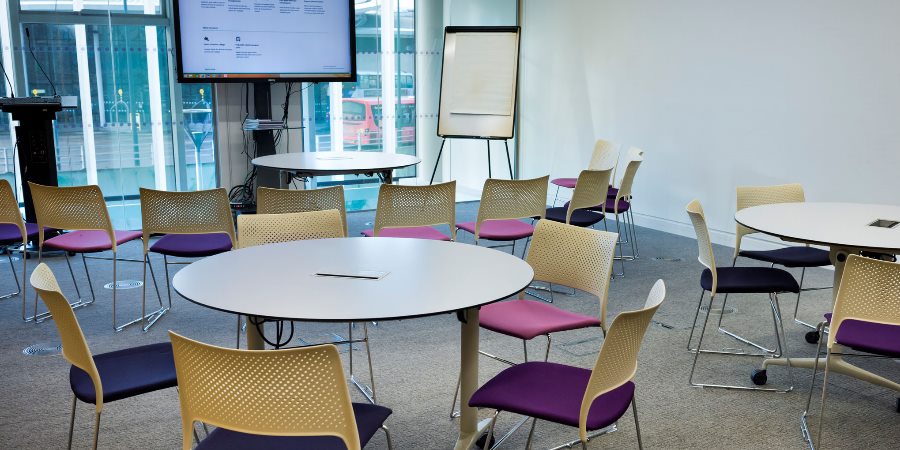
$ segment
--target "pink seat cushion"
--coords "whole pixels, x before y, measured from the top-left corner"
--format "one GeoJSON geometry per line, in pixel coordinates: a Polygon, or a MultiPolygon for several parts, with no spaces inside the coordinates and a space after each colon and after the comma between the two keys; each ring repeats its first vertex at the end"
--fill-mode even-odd
{"type": "Polygon", "coordinates": [[[577,180],[576,178],[558,178],[551,181],[552,184],[563,187],[568,188],[575,188],[577,180]]]}
{"type": "MultiPolygon", "coordinates": [[[[419,227],[385,228],[381,230],[379,237],[413,238],[433,240],[450,241],[451,238],[433,227],[427,226],[419,227]]],[[[372,229],[367,229],[360,233],[364,236],[371,237],[375,234],[372,229]]]]}
{"type": "Polygon", "coordinates": [[[537,336],[555,332],[600,326],[600,320],[595,317],[587,316],[563,310],[541,301],[523,300],[513,300],[486,305],[482,308],[480,314],[480,325],[484,328],[503,334],[528,340],[537,336]]]}
{"type": "MultiPolygon", "coordinates": [[[[534,231],[534,227],[527,223],[514,219],[506,220],[491,220],[483,222],[480,229],[479,238],[483,239],[505,241],[521,239],[531,236],[534,231]]],[[[475,222],[465,222],[457,224],[457,228],[475,234],[475,222]]]]}
{"type": "MultiPolygon", "coordinates": [[[[77,230],[54,237],[44,242],[45,246],[62,250],[80,253],[87,253],[104,251],[111,249],[111,244],[108,236],[105,231],[97,230],[77,230]]],[[[116,244],[119,245],[142,237],[142,231],[125,231],[115,230],[116,244]]]]}

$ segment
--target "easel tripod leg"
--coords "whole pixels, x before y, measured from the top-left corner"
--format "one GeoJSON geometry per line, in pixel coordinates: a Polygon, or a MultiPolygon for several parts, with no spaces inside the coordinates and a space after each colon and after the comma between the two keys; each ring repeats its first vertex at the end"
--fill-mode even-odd
{"type": "Polygon", "coordinates": [[[488,166],[489,174],[489,178],[492,178],[491,161],[491,155],[490,140],[486,140],[487,148],[488,166]]]}
{"type": "Polygon", "coordinates": [[[433,184],[433,183],[440,160],[446,139],[443,139],[439,151],[433,170],[429,184],[429,185],[433,184]]]}
{"type": "Polygon", "coordinates": [[[508,141],[504,140],[504,142],[506,150],[506,155],[508,164],[510,179],[514,179],[513,173],[513,169],[511,163],[510,154],[509,152],[508,141]]]}

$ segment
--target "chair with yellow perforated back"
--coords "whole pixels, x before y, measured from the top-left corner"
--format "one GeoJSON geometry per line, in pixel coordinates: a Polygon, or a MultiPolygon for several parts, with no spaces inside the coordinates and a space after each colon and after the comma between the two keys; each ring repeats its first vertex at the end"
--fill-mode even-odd
{"type": "Polygon", "coordinates": [[[471,397],[469,406],[495,409],[488,435],[488,443],[500,411],[506,411],[534,418],[525,446],[530,449],[537,418],[578,428],[580,438],[563,445],[570,447],[578,443],[586,450],[588,440],[608,431],[603,431],[590,435],[591,431],[606,429],[620,420],[630,406],[635,420],[638,448],[643,448],[635,396],[635,377],[638,365],[638,355],[647,329],[655,313],[665,298],[665,283],[659,279],[653,286],[643,307],[639,310],[623,312],[615,317],[604,340],[592,370],[548,362],[526,362],[506,369],[481,386],[471,397]]]}
{"type": "Polygon", "coordinates": [[[424,186],[409,186],[386,184],[380,187],[374,227],[363,231],[364,236],[413,238],[448,241],[456,239],[455,203],[456,181],[424,186]],[[434,227],[438,225],[449,225],[450,237],[434,227]]]}
{"type": "Polygon", "coordinates": [[[6,253],[16,285],[16,291],[6,294],[0,295],[0,299],[10,298],[22,293],[22,318],[26,321],[33,320],[33,317],[28,317],[26,311],[26,301],[24,293],[27,277],[27,259],[23,253],[22,258],[23,284],[20,289],[19,280],[13,263],[12,254],[13,249],[25,244],[30,240],[36,239],[38,234],[38,225],[24,222],[18,202],[8,181],[0,179],[0,247],[6,253]]]}
{"type": "Polygon", "coordinates": [[[605,196],[611,177],[612,169],[605,170],[585,170],[580,174],[571,199],[564,207],[551,207],[546,210],[546,219],[557,222],[569,224],[581,227],[590,227],[603,220],[603,213],[589,209],[605,202],[605,196]]]}
{"type": "MultiPolygon", "coordinates": [[[[217,189],[182,192],[172,192],[140,188],[144,260],[152,267],[149,253],[161,254],[163,258],[169,309],[173,306],[169,276],[169,264],[189,264],[190,260],[186,261],[180,260],[170,261],[169,257],[182,258],[201,258],[231,250],[235,241],[234,226],[226,190],[222,188],[217,189]],[[151,244],[150,237],[160,233],[164,235],[151,244]]],[[[143,294],[146,297],[146,269],[145,267],[143,294]]],[[[154,324],[155,320],[147,323],[145,330],[154,324]]]]}
{"type": "MultiPolygon", "coordinates": [[[[802,291],[819,290],[824,288],[803,288],[806,268],[830,266],[831,262],[828,251],[806,245],[794,246],[788,246],[773,250],[754,251],[741,249],[742,240],[746,236],[757,232],[736,223],[736,239],[733,266],[739,256],[791,268],[801,268],[800,284],[800,290],[798,294],[793,316],[795,322],[804,326],[815,329],[814,325],[797,318],[802,291]]],[[[737,191],[737,211],[755,206],[778,203],[787,203],[804,202],[806,198],[801,184],[785,184],[768,186],[738,186],[737,191]]]]}
{"type": "Polygon", "coordinates": [[[257,188],[257,214],[278,214],[328,210],[333,209],[340,211],[345,236],[347,232],[347,224],[344,189],[342,185],[315,189],[278,189],[262,187],[257,188]]]}
{"type": "Polygon", "coordinates": [[[102,354],[92,355],[72,308],[60,289],[54,274],[46,264],[40,263],[31,274],[31,284],[51,312],[62,342],[63,357],[70,363],[69,379],[73,397],[67,447],[71,450],[77,400],[95,405],[94,420],[93,449],[97,449],[101,414],[106,403],[176,386],[176,376],[171,344],[167,342],[134,347],[102,354]]]}
{"type": "MultiPolygon", "coordinates": [[[[615,169],[618,159],[618,153],[616,149],[616,145],[611,142],[602,139],[598,139],[595,144],[587,170],[600,170],[615,169]]],[[[551,181],[552,184],[557,186],[553,204],[554,208],[557,203],[560,187],[574,189],[577,185],[578,178],[556,178],[551,181]]]]}
{"type": "Polygon", "coordinates": [[[384,423],[393,411],[383,406],[351,402],[339,355],[335,346],[330,344],[280,350],[242,350],[221,348],[191,340],[170,331],[180,394],[183,442],[182,449],[189,450],[193,447],[193,433],[195,422],[218,427],[197,445],[196,450],[286,448],[358,450],[367,444],[379,429],[385,432],[388,448],[392,448],[390,436],[384,423]]]}
{"type": "MultiPolygon", "coordinates": [[[[157,297],[160,308],[145,315],[146,306],[142,296],[141,316],[126,323],[119,325],[117,321],[117,293],[118,289],[117,264],[120,261],[145,263],[145,260],[132,260],[118,257],[118,246],[131,241],[142,239],[142,232],[130,230],[114,230],[103,195],[99,187],[95,185],[72,187],[58,187],[41,185],[29,182],[38,224],[39,263],[41,259],[44,247],[63,251],[79,299],[71,305],[78,308],[95,302],[94,288],[86,262],[87,259],[112,260],[112,322],[114,331],[120,331],[129,325],[154,321],[168,310],[163,304],[157,287],[157,297]],[[81,254],[91,294],[91,301],[86,301],[82,299],[68,256],[69,252],[81,254]],[[67,232],[45,240],[45,228],[66,230],[67,232]],[[110,251],[113,257],[86,256],[87,254],[110,251]]],[[[47,313],[37,314],[37,298],[35,298],[35,312],[36,322],[46,317],[47,313]]],[[[151,265],[151,279],[156,287],[151,265]]]]}
{"type": "Polygon", "coordinates": [[[457,228],[473,234],[476,246],[480,239],[512,243],[497,246],[512,246],[512,252],[515,253],[515,242],[520,239],[531,238],[535,227],[521,219],[543,219],[546,213],[547,192],[549,175],[537,178],[522,180],[489,179],[485,181],[476,221],[457,223],[457,228]]]}

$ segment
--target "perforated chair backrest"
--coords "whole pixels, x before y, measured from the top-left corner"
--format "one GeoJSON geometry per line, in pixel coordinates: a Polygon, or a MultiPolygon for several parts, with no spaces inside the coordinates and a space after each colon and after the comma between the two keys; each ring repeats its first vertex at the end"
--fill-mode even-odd
{"type": "Polygon", "coordinates": [[[380,187],[376,215],[373,232],[375,236],[379,236],[382,229],[386,228],[449,225],[452,239],[455,240],[455,205],[456,180],[440,184],[420,186],[407,186],[392,184],[385,184],[380,187]]]}
{"type": "Polygon", "coordinates": [[[278,189],[262,187],[257,188],[257,214],[279,214],[318,211],[334,209],[340,211],[343,229],[346,237],[347,229],[347,221],[344,189],[342,185],[334,186],[316,189],[278,189]]]}
{"type": "Polygon", "coordinates": [[[491,220],[535,218],[544,219],[546,212],[549,175],[537,178],[522,180],[511,180],[487,179],[484,184],[475,227],[475,240],[480,236],[480,228],[484,221],[491,220]]]}
{"type": "Polygon", "coordinates": [[[854,255],[850,255],[845,263],[840,285],[837,292],[828,337],[829,349],[833,346],[840,327],[845,320],[852,319],[883,324],[900,325],[900,264],[854,255]]]}
{"type": "Polygon", "coordinates": [[[310,239],[343,238],[344,234],[339,210],[326,210],[297,213],[279,214],[243,214],[238,217],[238,242],[239,248],[244,248],[267,244],[310,239]]]}
{"type": "Polygon", "coordinates": [[[717,275],[715,258],[702,206],[698,200],[694,200],[686,206],[686,210],[690,218],[695,231],[699,250],[698,261],[711,271],[712,277],[712,287],[711,292],[714,296],[717,286],[717,275]]]}
{"type": "Polygon", "coordinates": [[[620,199],[630,200],[632,193],[633,183],[638,169],[643,161],[643,157],[636,156],[629,161],[625,168],[625,172],[620,181],[615,203],[616,211],[617,213],[618,203],[620,199]]]}
{"type": "Polygon", "coordinates": [[[618,234],[574,226],[541,219],[537,224],[526,260],[534,270],[536,280],[569,286],[590,293],[598,298],[600,305],[600,316],[601,324],[605,330],[609,283],[611,276],[615,247],[618,234]]]}
{"type": "Polygon", "coordinates": [[[7,180],[3,179],[0,182],[0,223],[14,225],[21,231],[23,242],[27,239],[27,233],[19,206],[11,186],[7,180]]]}
{"type": "Polygon", "coordinates": [[[170,331],[179,390],[183,430],[183,449],[192,449],[193,424],[197,421],[243,433],[279,436],[334,436],[343,440],[348,449],[355,450],[361,448],[349,393],[339,355],[335,346],[330,344],[279,350],[241,350],[217,347],[188,339],[170,331]]]}
{"type": "Polygon", "coordinates": [[[585,170],[580,173],[567,211],[566,219],[566,223],[570,223],[571,217],[575,210],[597,206],[605,203],[609,184],[612,173],[612,169],[595,171],[591,170],[585,170]]]}
{"type": "Polygon", "coordinates": [[[28,181],[30,187],[39,229],[39,244],[43,245],[44,237],[44,227],[66,230],[99,230],[106,231],[111,242],[111,249],[116,252],[117,246],[113,228],[102,192],[98,186],[94,185],[71,187],[58,187],[41,185],[28,181]]]}
{"type": "Polygon", "coordinates": [[[665,298],[666,292],[665,283],[660,279],[654,284],[642,309],[621,313],[613,319],[603,343],[590,377],[581,406],[579,421],[579,434],[582,441],[586,441],[587,437],[586,423],[591,406],[596,398],[621,386],[634,378],[637,368],[638,356],[644,336],[653,316],[665,298]]]}
{"type": "Polygon", "coordinates": [[[595,144],[591,159],[588,166],[588,170],[606,170],[615,168],[618,160],[618,153],[616,149],[616,145],[611,142],[602,139],[598,139],[595,144]]]}
{"type": "Polygon", "coordinates": [[[96,399],[95,406],[97,411],[101,411],[103,406],[103,389],[100,377],[82,330],[68,301],[61,291],[57,281],[52,271],[46,263],[40,263],[31,274],[30,281],[32,286],[48,308],[59,333],[62,345],[62,354],[69,363],[87,373],[91,379],[95,389],[96,399]]]}
{"type": "MultiPolygon", "coordinates": [[[[802,185],[795,183],[790,184],[763,186],[738,186],[736,190],[736,197],[737,211],[750,207],[771,204],[784,203],[805,202],[805,197],[802,185]]],[[[736,224],[735,258],[739,253],[743,237],[757,232],[740,224],[736,224]]]]}
{"type": "Polygon", "coordinates": [[[174,192],[140,188],[140,196],[144,252],[148,251],[149,239],[152,234],[186,234],[217,233],[228,234],[234,247],[235,239],[234,225],[227,192],[224,188],[196,191],[174,192]]]}

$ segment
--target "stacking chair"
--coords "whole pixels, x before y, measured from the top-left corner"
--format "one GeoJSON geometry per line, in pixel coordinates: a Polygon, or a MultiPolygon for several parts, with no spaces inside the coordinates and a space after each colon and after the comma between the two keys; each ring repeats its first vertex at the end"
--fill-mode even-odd
{"type": "Polygon", "coordinates": [[[72,365],[69,372],[69,379],[73,395],[67,448],[72,449],[72,442],[76,407],[79,400],[95,405],[94,422],[93,449],[97,450],[101,412],[105,404],[151,392],[176,386],[176,375],[171,343],[159,343],[130,348],[96,355],[92,355],[76,317],[68,301],[62,293],[51,269],[41,262],[31,274],[31,283],[52,314],[62,342],[63,357],[72,365]]]}
{"type": "Polygon", "coordinates": [[[329,210],[334,209],[340,211],[345,237],[347,233],[347,222],[344,189],[341,185],[315,189],[278,189],[262,187],[257,188],[257,214],[279,214],[329,210]]]}
{"type": "MultiPolygon", "coordinates": [[[[548,359],[552,340],[551,333],[594,327],[598,327],[605,336],[607,327],[606,316],[610,275],[612,270],[616,234],[579,227],[541,219],[535,230],[532,247],[525,258],[535,271],[535,280],[572,287],[586,292],[598,298],[599,307],[598,316],[584,315],[564,310],[542,301],[524,299],[524,292],[520,292],[519,299],[490,304],[482,307],[480,313],[480,327],[522,340],[525,361],[528,361],[527,341],[543,335],[547,340],[544,361],[548,359]]],[[[508,360],[480,350],[481,354],[504,363],[514,365],[508,360]]],[[[454,397],[453,408],[457,404],[454,397]]]]}
{"type": "Polygon", "coordinates": [[[393,411],[382,406],[351,402],[338,351],[333,344],[278,350],[258,351],[220,348],[191,340],[170,331],[179,386],[184,450],[192,450],[195,421],[218,427],[197,445],[196,450],[233,449],[362,449],[380,428],[386,435],[388,448],[392,448],[390,436],[384,423],[393,411]]]}
{"type": "MultiPolygon", "coordinates": [[[[807,418],[821,356],[821,339],[817,348],[813,377],[806,408],[801,417],[801,424],[804,435],[811,448],[823,448],[822,437],[825,426],[824,415],[829,374],[833,372],[842,373],[899,392],[900,384],[856,367],[844,361],[843,356],[883,357],[895,359],[900,358],[900,264],[850,254],[845,264],[833,311],[819,327],[823,327],[830,319],[830,330],[826,348],[819,423],[817,439],[813,442],[807,426],[807,418]],[[848,353],[845,349],[851,349],[861,353],[848,353]]],[[[898,401],[898,412],[900,412],[900,401],[898,401]]]]}
{"type": "MultiPolygon", "coordinates": [[[[587,170],[605,170],[611,168],[615,168],[619,156],[614,143],[600,139],[599,138],[595,143],[594,149],[587,170]]],[[[552,184],[557,186],[553,204],[554,208],[557,204],[560,186],[570,189],[574,189],[577,184],[577,178],[556,178],[551,181],[552,184]]]]}
{"type": "MultiPolygon", "coordinates": [[[[169,272],[169,264],[188,264],[191,262],[177,261],[170,262],[169,257],[184,258],[197,258],[210,256],[231,250],[235,241],[234,226],[227,194],[225,188],[187,192],[172,192],[140,188],[140,194],[143,236],[143,254],[146,265],[151,265],[149,253],[161,254],[163,258],[168,299],[168,308],[172,308],[172,299],[169,272]],[[151,245],[149,240],[153,234],[165,234],[151,245]]],[[[146,297],[146,266],[144,272],[144,285],[142,295],[146,297]]],[[[145,330],[154,324],[154,320],[146,324],[145,330]]]]}
{"type": "MultiPolygon", "coordinates": [[[[16,285],[16,291],[0,295],[0,299],[10,298],[21,293],[25,290],[25,282],[27,275],[27,259],[23,249],[22,256],[23,286],[19,287],[19,280],[13,263],[12,254],[13,248],[20,245],[26,245],[28,241],[38,237],[38,225],[24,222],[16,198],[8,181],[0,179],[0,245],[6,253],[16,285]]],[[[26,321],[32,320],[34,317],[27,317],[25,295],[22,294],[22,318],[26,321]]]]}
{"type": "MultiPolygon", "coordinates": [[[[344,238],[343,220],[338,210],[327,210],[296,213],[242,215],[238,216],[238,240],[240,248],[244,248],[267,244],[309,239],[344,238]]],[[[348,358],[351,380],[373,404],[377,399],[375,391],[374,373],[369,343],[367,323],[363,322],[363,338],[353,339],[353,325],[348,323],[348,339],[339,343],[346,343],[351,347],[348,358]],[[371,387],[366,387],[355,378],[354,371],[352,346],[356,343],[363,343],[366,349],[371,387]]],[[[237,348],[240,348],[241,320],[239,315],[237,333],[237,348]]]]}
{"type": "Polygon", "coordinates": [[[546,211],[547,191],[549,175],[537,178],[524,180],[511,180],[489,179],[485,181],[476,221],[457,223],[457,228],[473,234],[476,246],[480,239],[495,241],[512,242],[509,244],[503,244],[495,247],[512,246],[512,253],[515,254],[515,241],[531,237],[534,231],[534,226],[519,219],[544,219],[546,211]]]}
{"type": "Polygon", "coordinates": [[[643,448],[636,404],[634,376],[637,370],[637,358],[644,336],[653,316],[665,297],[665,284],[659,279],[654,285],[642,309],[621,313],[613,320],[592,370],[548,362],[528,362],[510,367],[488,381],[472,395],[468,405],[475,407],[495,409],[487,439],[489,443],[500,410],[534,417],[525,448],[530,449],[536,422],[540,419],[579,428],[579,439],[563,445],[569,447],[579,442],[584,450],[588,440],[604,431],[590,436],[588,432],[606,429],[621,419],[630,406],[634,416],[638,447],[643,448]]]}
{"type": "MultiPolygon", "coordinates": [[[[625,164],[636,159],[641,159],[642,161],[645,152],[641,149],[636,147],[630,147],[626,153],[625,164]]],[[[607,196],[609,198],[616,198],[619,189],[616,187],[610,186],[607,196]]],[[[615,181],[618,169],[618,165],[614,168],[612,179],[615,181]]],[[[622,180],[619,180],[620,186],[622,180]]]]}
{"type": "Polygon", "coordinates": [[[451,182],[425,186],[407,186],[391,184],[382,185],[379,192],[374,228],[361,232],[365,236],[413,238],[448,241],[456,239],[455,201],[456,181],[451,182]],[[433,227],[436,225],[445,225],[449,225],[450,237],[433,227]]]}
{"type": "MultiPolygon", "coordinates": [[[[815,329],[814,325],[800,320],[797,316],[802,292],[828,288],[803,288],[805,273],[806,268],[830,266],[831,262],[828,251],[806,245],[800,246],[790,246],[773,250],[753,251],[741,250],[742,238],[756,231],[736,223],[736,239],[733,266],[739,256],[791,268],[801,268],[800,287],[792,319],[797,323],[815,329]]],[[[770,186],[738,186],[737,191],[737,210],[767,204],[805,202],[803,187],[799,184],[786,184],[770,186]]],[[[814,333],[807,339],[813,342],[812,337],[818,338],[818,334],[814,333]]]]}
{"type": "Polygon", "coordinates": [[[702,207],[697,199],[687,205],[686,210],[692,222],[697,238],[699,253],[698,260],[705,268],[701,275],[700,283],[702,290],[687,346],[690,351],[694,352],[694,359],[690,372],[689,383],[693,386],[786,392],[791,390],[793,386],[783,390],[766,388],[711,384],[694,382],[694,374],[700,354],[707,353],[736,355],[777,356],[784,355],[788,360],[789,373],[793,381],[789,358],[785,349],[786,345],[781,311],[778,299],[778,293],[788,292],[795,293],[799,292],[799,287],[795,279],[787,272],[781,269],[766,267],[717,267],[702,207]],[[757,354],[738,352],[706,350],[702,347],[705,331],[716,295],[720,293],[725,294],[743,294],[747,293],[768,294],[775,328],[776,350],[757,354]],[[706,291],[710,293],[707,308],[696,349],[691,347],[693,335],[696,327],[706,291]]]}
{"type": "Polygon", "coordinates": [[[589,209],[604,202],[612,171],[610,168],[606,170],[588,170],[582,171],[579,177],[571,199],[564,207],[552,207],[547,209],[545,215],[546,219],[551,221],[569,224],[581,227],[591,227],[602,220],[604,216],[602,212],[593,211],[589,209]]]}
{"type": "MultiPolygon", "coordinates": [[[[145,263],[146,259],[140,261],[118,258],[117,253],[118,246],[131,241],[142,239],[142,231],[114,231],[103,195],[99,187],[95,185],[72,187],[54,187],[41,185],[29,182],[38,223],[39,264],[45,247],[63,251],[79,299],[72,304],[73,308],[88,305],[96,300],[92,280],[85,260],[90,259],[112,260],[112,317],[113,329],[117,332],[132,324],[140,323],[146,331],[145,321],[154,322],[169,309],[163,306],[151,265],[151,279],[156,290],[160,308],[145,315],[146,306],[142,295],[141,316],[126,323],[119,325],[117,321],[117,293],[118,289],[117,266],[118,261],[145,263]],[[68,252],[81,254],[92,298],[89,302],[82,299],[68,256],[68,252]],[[45,240],[45,228],[69,230],[69,232],[45,240]],[[110,250],[113,258],[86,255],[110,250]]],[[[35,298],[34,314],[36,323],[47,314],[37,315],[37,298],[35,298]]]]}

